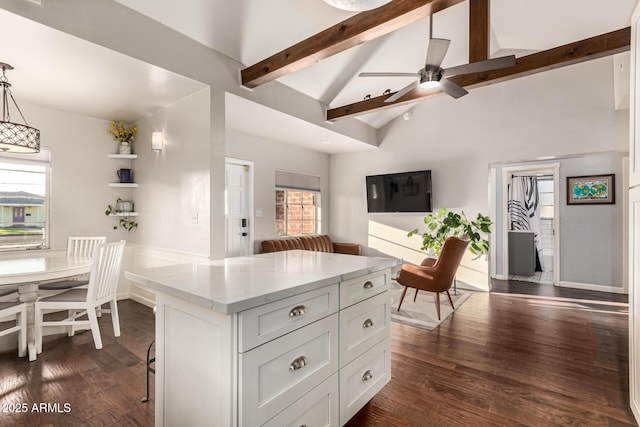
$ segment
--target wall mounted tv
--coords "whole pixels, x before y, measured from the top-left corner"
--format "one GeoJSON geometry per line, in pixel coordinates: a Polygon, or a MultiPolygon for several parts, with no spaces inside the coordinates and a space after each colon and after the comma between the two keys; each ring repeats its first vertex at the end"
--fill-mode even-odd
{"type": "Polygon", "coordinates": [[[367,206],[369,213],[382,212],[432,212],[432,183],[430,170],[370,176],[366,176],[367,206]]]}

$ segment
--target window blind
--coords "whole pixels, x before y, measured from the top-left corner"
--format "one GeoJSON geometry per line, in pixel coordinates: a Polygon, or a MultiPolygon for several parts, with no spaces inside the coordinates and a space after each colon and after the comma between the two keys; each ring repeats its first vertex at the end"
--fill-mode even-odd
{"type": "Polygon", "coordinates": [[[320,192],[320,177],[292,172],[277,170],[276,171],[275,183],[277,188],[283,188],[299,190],[313,191],[320,192]]]}

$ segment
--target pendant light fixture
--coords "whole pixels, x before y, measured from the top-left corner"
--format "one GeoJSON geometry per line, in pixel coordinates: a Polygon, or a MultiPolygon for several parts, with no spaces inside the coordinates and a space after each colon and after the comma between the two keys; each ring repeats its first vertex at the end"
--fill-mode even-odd
{"type": "Polygon", "coordinates": [[[2,90],[2,114],[0,122],[0,152],[27,153],[38,153],[40,150],[40,131],[28,125],[11,92],[11,85],[6,77],[6,71],[15,69],[11,65],[0,62],[0,67],[2,70],[2,76],[0,76],[0,86],[2,90]],[[9,107],[9,99],[10,99],[21,117],[24,125],[12,122],[9,107]]]}
{"type": "Polygon", "coordinates": [[[343,10],[360,12],[377,8],[386,4],[392,0],[323,0],[327,3],[332,6],[343,10]]]}

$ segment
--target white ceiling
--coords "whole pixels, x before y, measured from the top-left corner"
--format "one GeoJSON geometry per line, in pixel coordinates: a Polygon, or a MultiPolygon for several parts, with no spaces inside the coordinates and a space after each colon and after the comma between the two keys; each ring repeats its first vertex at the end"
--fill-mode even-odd
{"type": "MultiPolygon", "coordinates": [[[[15,69],[6,73],[7,78],[12,85],[12,92],[18,104],[27,102],[74,113],[108,120],[119,119],[132,122],[168,106],[205,87],[203,84],[91,43],[0,9],[0,25],[3,41],[0,45],[0,61],[12,65],[15,69]]],[[[13,117],[18,113],[11,110],[13,117]]]]}
{"type": "MultiPolygon", "coordinates": [[[[0,9],[0,23],[3,39],[0,49],[0,61],[12,64],[17,69],[7,73],[17,100],[105,119],[121,118],[128,121],[134,121],[167,106],[205,87],[200,83],[30,21],[0,9]]],[[[115,0],[248,66],[353,15],[330,6],[321,0],[126,0],[115,0]]],[[[522,55],[626,27],[636,0],[619,0],[604,3],[600,0],[491,0],[491,50],[494,57],[513,52],[522,55]]],[[[363,71],[415,71],[423,65],[429,30],[428,19],[424,19],[381,38],[351,49],[308,68],[283,77],[278,81],[333,107],[360,101],[366,95],[378,96],[386,90],[396,91],[411,81],[401,78],[360,78],[356,75],[363,71]]],[[[266,138],[294,143],[329,153],[353,150],[363,146],[348,138],[234,97],[229,97],[228,125],[266,138]],[[268,119],[252,121],[250,130],[243,119],[248,108],[268,119]],[[281,129],[290,130],[283,136],[281,129]],[[291,129],[299,129],[297,136],[291,129]],[[332,144],[318,144],[329,140],[332,144]]],[[[468,3],[464,2],[436,14],[433,19],[433,37],[452,39],[451,46],[443,64],[444,68],[468,62],[468,3]]],[[[411,104],[359,116],[360,120],[379,128],[411,108],[411,104]]],[[[464,102],[464,97],[455,102],[464,102]]]]}
{"type": "Polygon", "coordinates": [[[271,140],[300,146],[312,150],[332,154],[361,151],[373,149],[374,147],[354,139],[272,109],[227,92],[225,99],[226,109],[226,125],[243,133],[271,140]]]}
{"type": "MultiPolygon", "coordinates": [[[[179,3],[172,0],[115,0],[166,25],[248,66],[265,58],[353,15],[328,5],[322,0],[183,0],[179,3]]],[[[630,15],[637,0],[618,0],[607,2],[599,0],[491,0],[491,51],[493,57],[513,53],[521,55],[550,48],[622,28],[629,25],[630,15]]],[[[358,78],[357,73],[364,71],[388,71],[415,72],[424,65],[429,29],[428,19],[423,19],[383,38],[344,52],[308,68],[283,77],[279,81],[333,107],[360,101],[368,94],[379,96],[388,88],[394,93],[412,81],[401,78],[358,78]]],[[[464,2],[437,13],[433,18],[433,37],[452,39],[451,46],[443,64],[444,68],[468,62],[468,2],[464,2]]],[[[405,106],[358,117],[378,129],[410,107],[405,106]]]]}

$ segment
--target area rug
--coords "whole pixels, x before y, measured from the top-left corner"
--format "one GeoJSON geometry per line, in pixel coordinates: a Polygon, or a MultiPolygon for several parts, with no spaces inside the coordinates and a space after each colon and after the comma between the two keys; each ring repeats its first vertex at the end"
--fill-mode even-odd
{"type": "MultiPolygon", "coordinates": [[[[440,295],[441,320],[438,320],[435,302],[435,295],[433,292],[419,291],[416,302],[412,301],[415,294],[415,289],[409,288],[402,304],[401,310],[397,311],[398,306],[404,287],[395,281],[391,281],[391,321],[404,324],[428,330],[432,330],[454,312],[445,293],[440,295]]],[[[456,310],[472,295],[472,291],[458,289],[455,296],[452,288],[450,291],[456,310]]]]}

